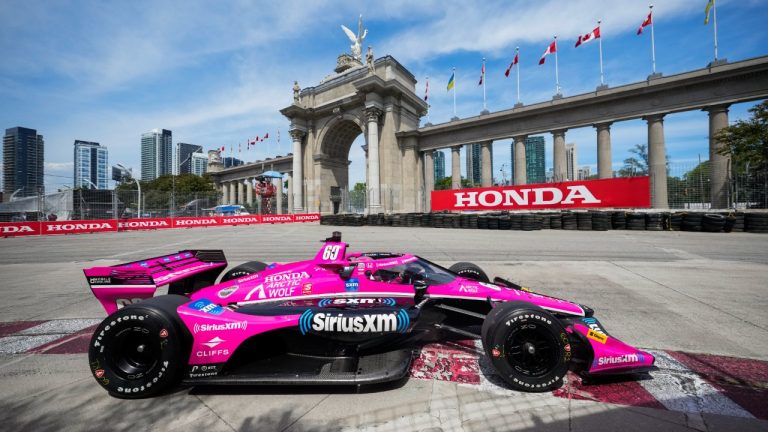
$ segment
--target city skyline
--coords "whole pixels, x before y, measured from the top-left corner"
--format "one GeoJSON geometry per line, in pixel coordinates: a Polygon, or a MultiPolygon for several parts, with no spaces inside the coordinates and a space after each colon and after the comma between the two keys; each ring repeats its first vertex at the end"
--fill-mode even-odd
{"type": "MultiPolygon", "coordinates": [[[[516,101],[515,74],[520,71],[522,103],[529,104],[550,100],[554,92],[554,62],[536,63],[555,33],[558,37],[560,84],[565,97],[593,91],[599,83],[596,43],[573,47],[578,36],[590,32],[600,18],[606,83],[611,87],[644,80],[650,73],[650,34],[635,35],[648,10],[647,4],[624,2],[491,2],[470,6],[460,2],[389,2],[385,5],[270,3],[212,5],[200,2],[151,4],[139,1],[131,4],[106,4],[97,6],[77,1],[67,7],[32,3],[23,8],[1,5],[0,43],[9,61],[0,66],[1,91],[8,103],[0,109],[3,127],[22,125],[43,131],[50,145],[45,162],[46,185],[72,184],[73,162],[65,144],[85,134],[93,140],[109,144],[112,161],[139,169],[138,136],[157,125],[173,131],[177,141],[199,143],[205,150],[226,147],[225,156],[251,161],[290,152],[288,122],[277,110],[290,104],[293,79],[303,87],[316,85],[333,71],[336,56],[350,48],[339,24],[350,25],[361,12],[376,56],[392,55],[417,77],[416,93],[423,96],[426,76],[430,76],[430,121],[436,125],[453,117],[452,94],[444,89],[452,68],[456,66],[457,114],[461,119],[479,114],[483,106],[482,88],[477,85],[482,57],[486,57],[487,106],[492,112],[510,108],[516,101]],[[238,144],[269,132],[270,140],[238,150],[238,144]],[[519,45],[520,60],[507,79],[503,75],[519,45]],[[31,30],[17,23],[43,21],[47,25],[31,30]],[[278,130],[283,140],[277,145],[278,130]],[[269,22],[269,26],[251,24],[269,22]]],[[[705,1],[655,1],[656,70],[666,76],[704,67],[713,59],[712,24],[703,25],[705,1]]],[[[768,7],[764,1],[718,1],[719,57],[734,61],[767,54],[768,36],[761,29],[768,7]]],[[[664,122],[670,162],[695,164],[698,154],[707,154],[707,113],[693,112],[668,115],[664,122]]],[[[613,169],[618,169],[633,145],[645,142],[646,125],[639,120],[613,125],[613,169]]],[[[591,127],[567,131],[566,141],[577,143],[582,165],[596,166],[595,132],[591,127]]],[[[351,149],[350,184],[366,179],[362,135],[351,149]]],[[[500,166],[510,159],[508,139],[494,142],[493,165],[500,166]]],[[[732,105],[729,122],[748,117],[746,111],[752,104],[732,105]]],[[[552,166],[551,136],[544,135],[547,167],[552,166]]],[[[462,154],[462,171],[466,177],[466,154],[462,154]]]]}

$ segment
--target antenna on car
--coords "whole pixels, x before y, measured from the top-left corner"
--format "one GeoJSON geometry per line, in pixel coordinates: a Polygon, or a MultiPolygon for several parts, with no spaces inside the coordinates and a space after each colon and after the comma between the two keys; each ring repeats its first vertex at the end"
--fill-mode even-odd
{"type": "Polygon", "coordinates": [[[332,236],[323,240],[326,242],[341,242],[342,237],[340,231],[334,231],[333,233],[332,231],[332,236]]]}

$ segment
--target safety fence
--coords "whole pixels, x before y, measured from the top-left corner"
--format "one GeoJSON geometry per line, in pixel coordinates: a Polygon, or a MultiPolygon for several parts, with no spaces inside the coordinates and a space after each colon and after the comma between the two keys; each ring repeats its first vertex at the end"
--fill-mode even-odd
{"type": "Polygon", "coordinates": [[[219,216],[168,218],[114,219],[61,221],[5,222],[0,223],[0,236],[5,237],[51,235],[147,230],[245,225],[262,224],[272,224],[314,222],[320,221],[320,215],[316,213],[302,214],[219,216]]]}

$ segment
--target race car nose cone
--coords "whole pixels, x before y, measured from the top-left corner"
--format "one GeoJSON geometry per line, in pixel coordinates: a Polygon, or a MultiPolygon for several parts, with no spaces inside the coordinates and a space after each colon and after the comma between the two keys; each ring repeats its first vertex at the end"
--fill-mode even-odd
{"type": "Polygon", "coordinates": [[[143,353],[145,349],[145,345],[142,344],[142,345],[137,346],[137,352],[142,353],[143,353]]]}
{"type": "Polygon", "coordinates": [[[524,349],[530,354],[534,354],[536,350],[534,345],[530,343],[526,343],[524,346],[524,349]]]}

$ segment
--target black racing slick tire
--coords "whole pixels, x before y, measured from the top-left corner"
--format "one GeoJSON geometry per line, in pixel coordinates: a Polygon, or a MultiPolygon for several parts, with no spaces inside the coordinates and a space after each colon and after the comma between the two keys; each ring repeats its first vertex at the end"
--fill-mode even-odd
{"type": "Polygon", "coordinates": [[[486,317],[481,330],[483,346],[491,363],[501,377],[512,389],[529,392],[541,392],[559,388],[568,370],[571,352],[568,336],[559,321],[553,315],[533,304],[522,302],[506,302],[495,307],[486,317]]]}
{"type": "Polygon", "coordinates": [[[452,265],[449,270],[463,277],[481,282],[490,282],[490,281],[486,273],[478,266],[472,263],[468,262],[459,262],[452,265]]]}
{"type": "Polygon", "coordinates": [[[231,269],[224,274],[219,282],[224,282],[255,273],[262,271],[268,267],[268,264],[258,261],[251,261],[239,265],[231,269]]]}
{"type": "Polygon", "coordinates": [[[166,295],[145,300],[140,303],[126,306],[107,317],[96,329],[89,346],[89,362],[91,371],[97,382],[116,398],[133,399],[155,396],[170,388],[179,382],[190,352],[191,338],[176,312],[177,307],[188,302],[188,298],[177,295],[166,295]]]}

